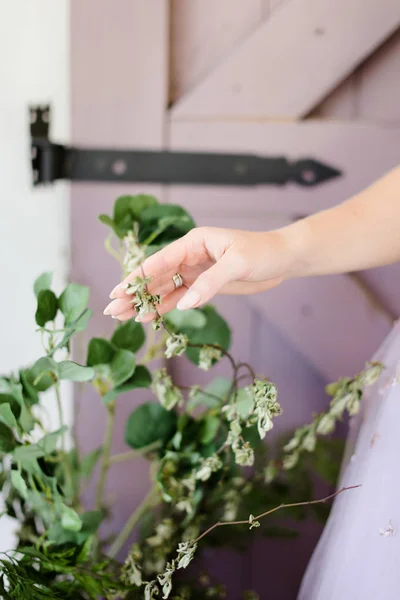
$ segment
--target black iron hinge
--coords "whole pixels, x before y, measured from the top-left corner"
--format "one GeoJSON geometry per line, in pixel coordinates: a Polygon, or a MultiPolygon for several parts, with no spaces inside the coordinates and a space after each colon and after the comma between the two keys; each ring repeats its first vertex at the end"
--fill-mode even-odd
{"type": "Polygon", "coordinates": [[[342,174],[339,170],[310,158],[292,162],[284,157],[264,157],[253,155],[226,154],[206,152],[180,152],[104,149],[89,149],[69,147],[49,141],[49,129],[51,117],[50,106],[30,106],[32,171],[34,185],[49,183],[62,179],[75,181],[108,182],[138,182],[170,184],[242,186],[265,185],[282,185],[292,182],[305,186],[315,186],[342,174]]]}

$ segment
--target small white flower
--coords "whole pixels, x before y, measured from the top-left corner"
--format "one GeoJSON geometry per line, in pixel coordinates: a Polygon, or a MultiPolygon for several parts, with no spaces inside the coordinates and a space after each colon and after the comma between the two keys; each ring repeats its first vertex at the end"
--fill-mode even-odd
{"type": "Polygon", "coordinates": [[[163,599],[167,599],[172,591],[172,576],[176,569],[174,559],[171,563],[167,563],[164,573],[157,577],[159,582],[162,587],[163,599]]]}
{"type": "Polygon", "coordinates": [[[166,410],[170,410],[178,404],[182,403],[184,399],[181,390],[174,385],[171,378],[168,374],[165,368],[156,371],[153,381],[152,389],[161,404],[166,410]]]}
{"type": "Polygon", "coordinates": [[[151,278],[147,277],[135,277],[133,280],[121,286],[124,290],[127,295],[134,295],[138,292],[142,292],[146,290],[146,286],[151,282],[151,278]]]}
{"type": "Polygon", "coordinates": [[[254,463],[254,452],[252,448],[248,442],[244,442],[242,446],[236,447],[232,446],[233,452],[234,450],[235,460],[236,464],[243,466],[252,466],[254,463]]]}
{"type": "Polygon", "coordinates": [[[183,568],[187,568],[187,567],[193,559],[197,546],[197,544],[193,544],[189,542],[180,542],[177,551],[178,556],[177,561],[178,559],[178,569],[183,568]]]}
{"type": "Polygon", "coordinates": [[[393,526],[391,519],[389,522],[389,526],[386,528],[382,528],[379,530],[379,534],[384,537],[396,536],[396,531],[393,526]]]}
{"type": "Polygon", "coordinates": [[[330,414],[326,412],[321,418],[318,423],[317,428],[316,430],[317,434],[323,435],[327,435],[333,432],[335,428],[336,419],[330,414]]]}
{"type": "Polygon", "coordinates": [[[174,334],[167,338],[166,343],[166,349],[165,354],[166,358],[170,359],[174,356],[178,356],[182,355],[185,351],[188,345],[188,339],[186,335],[182,334],[174,334]]]}
{"type": "Polygon", "coordinates": [[[213,455],[207,458],[202,460],[202,463],[196,473],[196,479],[203,481],[207,481],[211,477],[212,473],[217,471],[222,468],[223,464],[221,460],[217,454],[213,454],[213,455]]]}
{"type": "Polygon", "coordinates": [[[155,580],[148,582],[145,587],[144,594],[144,600],[154,600],[155,597],[159,595],[159,588],[158,588],[156,580],[155,580]]]}
{"type": "Polygon", "coordinates": [[[260,522],[256,520],[255,520],[254,516],[250,514],[249,517],[249,525],[250,525],[249,529],[256,528],[260,527],[260,522]]]}
{"type": "Polygon", "coordinates": [[[219,361],[222,357],[222,352],[217,348],[210,346],[206,345],[201,348],[199,356],[199,368],[208,371],[212,366],[215,361],[219,361]]]}
{"type": "Polygon", "coordinates": [[[286,455],[283,459],[283,469],[288,470],[292,468],[297,464],[299,457],[298,453],[294,452],[293,453],[286,455]]]}
{"type": "Polygon", "coordinates": [[[124,262],[125,270],[128,274],[133,271],[144,262],[145,258],[146,258],[144,248],[140,246],[137,240],[137,231],[129,231],[123,240],[125,247],[125,251],[124,262]]]}

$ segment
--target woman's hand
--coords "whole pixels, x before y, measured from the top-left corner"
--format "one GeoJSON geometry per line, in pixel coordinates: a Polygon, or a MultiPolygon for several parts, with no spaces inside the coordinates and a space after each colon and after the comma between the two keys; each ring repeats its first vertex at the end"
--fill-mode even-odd
{"type": "MultiPolygon", "coordinates": [[[[150,257],[143,263],[143,270],[146,276],[151,278],[149,292],[162,296],[162,302],[159,307],[159,313],[163,314],[176,307],[181,310],[198,307],[210,301],[217,293],[236,294],[251,294],[275,287],[284,279],[290,268],[290,257],[289,244],[284,230],[280,230],[263,233],[204,227],[194,229],[184,236],[150,257]],[[183,287],[176,289],[172,278],[177,272],[182,276],[183,287]]],[[[103,313],[123,321],[133,318],[136,314],[131,302],[132,297],[125,294],[122,285],[143,274],[139,267],[111,292],[110,297],[114,299],[107,307],[103,313]]],[[[149,321],[156,315],[147,315],[140,320],[144,322],[149,321]]]]}

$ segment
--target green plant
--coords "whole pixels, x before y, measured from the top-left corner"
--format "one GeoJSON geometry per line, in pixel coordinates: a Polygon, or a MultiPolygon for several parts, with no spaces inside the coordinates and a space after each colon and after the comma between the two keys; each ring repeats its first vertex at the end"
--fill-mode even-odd
{"type": "MultiPolygon", "coordinates": [[[[333,485],[336,481],[342,445],[335,439],[319,439],[332,431],[346,410],[352,415],[358,410],[364,386],[376,381],[382,366],[370,365],[354,379],[344,379],[327,390],[334,396],[328,411],[271,449],[263,440],[281,411],[274,383],[256,375],[249,365],[236,361],[229,352],[231,334],[228,325],[212,306],[181,313],[174,311],[155,320],[147,338],[143,326],[133,320],[117,326],[111,339],[94,338],[88,343],[86,365],[80,365],[70,360],[70,345],[74,336],[85,330],[90,316],[88,288],[70,283],[59,297],[51,289],[51,274],[45,273],[33,284],[37,300],[36,321],[45,352],[34,364],[0,380],[0,488],[6,503],[4,513],[18,521],[18,544],[1,558],[0,597],[4,599],[109,599],[162,598],[188,599],[225,597],[223,586],[211,582],[206,574],[191,569],[183,571],[206,545],[243,548],[248,542],[248,529],[256,528],[266,535],[295,535],[297,531],[283,527],[277,510],[284,507],[291,516],[299,520],[314,511],[315,516],[326,518],[323,501],[309,501],[313,496],[313,475],[316,471],[333,485]],[[133,460],[138,454],[148,458],[153,487],[114,539],[102,539],[98,527],[108,518],[110,507],[106,505],[104,492],[109,469],[117,462],[133,460]],[[97,391],[108,415],[103,446],[83,457],[76,442],[69,448],[60,395],[61,381],[89,382],[97,391]],[[212,379],[203,390],[198,385],[186,389],[173,381],[165,367],[151,374],[147,366],[154,358],[183,355],[206,372],[224,358],[230,365],[231,377],[212,379]],[[126,420],[125,440],[130,450],[120,456],[110,454],[119,395],[139,388],[151,388],[155,400],[141,404],[126,420]],[[41,416],[41,396],[52,390],[59,410],[59,427],[48,432],[41,416]],[[98,465],[95,506],[82,507],[81,493],[98,465]],[[140,529],[140,537],[125,557],[120,554],[134,529],[140,529]],[[232,523],[246,527],[221,527],[232,523]]],[[[103,214],[99,219],[113,229],[105,247],[117,258],[126,273],[141,265],[145,257],[188,231],[195,223],[182,207],[160,204],[152,196],[123,196],[116,201],[112,218],[103,214]]],[[[145,272],[126,287],[139,314],[156,311],[161,298],[149,294],[145,272]]],[[[246,591],[244,598],[256,598],[256,594],[246,591]]]]}

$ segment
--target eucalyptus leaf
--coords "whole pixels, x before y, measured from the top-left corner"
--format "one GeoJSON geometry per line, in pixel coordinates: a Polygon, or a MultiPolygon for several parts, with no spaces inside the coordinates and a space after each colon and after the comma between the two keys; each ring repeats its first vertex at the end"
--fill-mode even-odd
{"type": "MultiPolygon", "coordinates": [[[[200,329],[192,328],[185,328],[181,331],[186,334],[191,344],[202,345],[216,345],[220,346],[225,350],[229,349],[231,341],[231,333],[229,327],[226,322],[217,312],[212,306],[208,305],[199,310],[206,316],[207,320],[205,326],[200,329]]],[[[186,352],[187,357],[195,364],[198,364],[200,349],[189,347],[186,352]]]]}
{"type": "Polygon", "coordinates": [[[132,230],[134,223],[140,221],[143,211],[147,208],[158,204],[158,201],[153,196],[145,195],[127,196],[120,196],[116,201],[114,205],[114,212],[113,217],[114,229],[119,237],[123,237],[129,230],[132,230]]]}
{"type": "Polygon", "coordinates": [[[201,329],[206,325],[207,321],[207,317],[201,310],[197,309],[190,309],[186,311],[181,311],[177,309],[174,309],[165,316],[167,323],[173,327],[175,331],[179,332],[184,329],[201,329]]]}
{"type": "Polygon", "coordinates": [[[22,498],[27,499],[28,493],[28,489],[25,481],[19,471],[13,470],[11,472],[10,478],[11,476],[11,482],[13,486],[18,492],[21,496],[22,498]]]}
{"type": "Polygon", "coordinates": [[[82,529],[82,522],[79,516],[76,511],[62,503],[58,504],[58,508],[61,514],[61,524],[63,528],[69,531],[78,532],[82,529]]]}
{"type": "Polygon", "coordinates": [[[221,419],[214,415],[207,415],[202,423],[202,427],[201,436],[200,440],[202,444],[206,445],[210,443],[215,437],[218,431],[220,425],[221,419]]]}
{"type": "Polygon", "coordinates": [[[55,319],[57,313],[58,307],[58,303],[57,298],[54,293],[50,290],[44,290],[39,291],[37,298],[37,308],[36,312],[35,317],[36,322],[39,327],[45,327],[46,323],[55,319]]]}
{"type": "Polygon", "coordinates": [[[86,329],[89,321],[93,313],[90,309],[85,309],[75,320],[67,324],[67,329],[63,337],[53,350],[51,354],[53,354],[59,349],[64,347],[68,347],[69,342],[72,337],[77,333],[86,329]]]}
{"type": "Polygon", "coordinates": [[[103,338],[92,338],[89,343],[88,350],[87,359],[86,364],[91,367],[101,364],[110,364],[116,353],[115,350],[109,341],[103,338]]]}
{"type": "Polygon", "coordinates": [[[2,423],[0,423],[0,453],[8,453],[13,451],[17,443],[11,430],[11,429],[2,423]]]}
{"type": "Polygon", "coordinates": [[[30,405],[37,404],[39,401],[39,396],[38,392],[33,384],[34,378],[31,369],[24,369],[19,372],[19,378],[23,389],[24,397],[30,405]]]}
{"type": "Polygon", "coordinates": [[[150,371],[146,367],[142,365],[138,365],[135,370],[134,374],[120,386],[118,387],[119,393],[124,393],[137,388],[149,388],[151,385],[152,379],[150,371]]]}
{"type": "Polygon", "coordinates": [[[80,365],[72,361],[63,361],[58,363],[59,371],[59,376],[61,380],[69,380],[77,382],[84,382],[91,381],[93,378],[95,373],[93,368],[80,365]]]}
{"type": "Polygon", "coordinates": [[[59,305],[60,309],[64,315],[66,324],[70,324],[81,316],[81,313],[86,309],[89,299],[89,288],[80,284],[70,283],[64,290],[59,299],[59,305]]]}
{"type": "Polygon", "coordinates": [[[203,405],[209,408],[213,408],[219,406],[223,401],[227,399],[232,386],[232,381],[226,378],[219,377],[214,379],[202,391],[201,389],[188,401],[187,406],[189,410],[193,410],[196,406],[203,405]]]}
{"type": "Polygon", "coordinates": [[[131,351],[119,349],[115,354],[111,362],[111,374],[114,387],[118,387],[129,379],[134,374],[136,365],[135,356],[131,351]]]}
{"type": "Polygon", "coordinates": [[[58,380],[59,376],[59,371],[58,364],[50,357],[46,356],[41,358],[35,363],[31,369],[33,380],[33,384],[37,391],[45,391],[53,385],[58,380]]]}
{"type": "MultiPolygon", "coordinates": [[[[56,450],[58,441],[63,433],[68,429],[67,426],[63,426],[58,430],[45,435],[35,444],[27,444],[19,446],[14,450],[13,454],[16,460],[24,463],[24,468],[26,468],[26,464],[46,455],[51,455],[56,450]]],[[[1,434],[0,436],[0,445],[1,443],[1,434]]]]}
{"type": "Polygon", "coordinates": [[[48,290],[51,288],[52,280],[52,273],[50,272],[47,272],[43,273],[35,280],[34,285],[34,292],[36,297],[38,297],[39,293],[44,290],[48,290]]]}
{"type": "Polygon", "coordinates": [[[251,392],[246,388],[240,388],[236,394],[236,408],[238,413],[241,418],[245,420],[249,415],[253,407],[253,398],[251,392]]]}
{"type": "Polygon", "coordinates": [[[10,404],[5,403],[1,403],[3,404],[0,404],[0,422],[12,429],[17,427],[17,422],[13,412],[12,412],[10,404]]]}
{"type": "Polygon", "coordinates": [[[153,443],[159,440],[164,445],[172,438],[176,430],[177,424],[177,416],[174,410],[170,411],[165,410],[161,405],[157,403],[148,402],[141,405],[129,415],[126,423],[125,434],[125,442],[131,447],[135,449],[140,449],[153,443]]]}
{"type": "Polygon", "coordinates": [[[120,325],[116,328],[111,339],[111,342],[116,348],[128,350],[132,352],[137,352],[142,347],[145,340],[145,334],[143,326],[133,319],[132,319],[120,325]]]}

